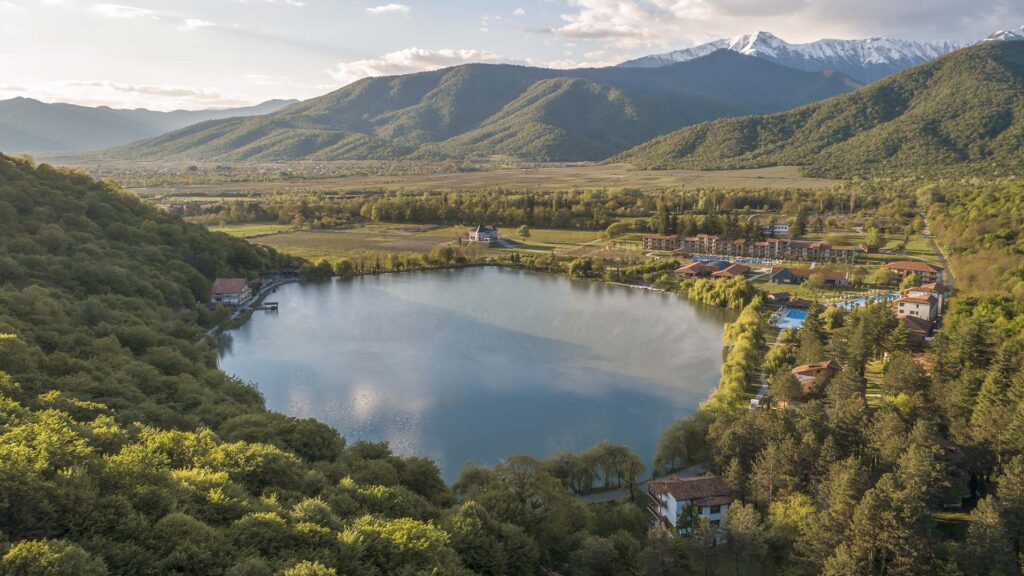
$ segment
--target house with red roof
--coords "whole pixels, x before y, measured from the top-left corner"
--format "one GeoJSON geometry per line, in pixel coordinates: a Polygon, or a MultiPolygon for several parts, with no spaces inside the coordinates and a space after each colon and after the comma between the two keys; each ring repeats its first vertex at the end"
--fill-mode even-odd
{"type": "Polygon", "coordinates": [[[211,290],[211,303],[217,305],[238,306],[246,302],[252,298],[253,293],[251,288],[246,280],[242,278],[219,278],[214,281],[211,290]]]}
{"type": "Polygon", "coordinates": [[[674,476],[669,479],[648,482],[648,510],[655,524],[663,524],[671,527],[682,533],[689,533],[696,525],[699,518],[707,518],[712,525],[718,525],[724,518],[730,505],[734,499],[732,491],[723,479],[710,473],[704,476],[681,478],[674,476]]]}
{"type": "Polygon", "coordinates": [[[834,378],[841,370],[841,366],[836,362],[832,360],[826,360],[820,362],[802,365],[796,367],[791,370],[791,374],[795,377],[800,384],[804,394],[811,392],[824,380],[834,378]]]}
{"type": "Polygon", "coordinates": [[[943,269],[921,261],[898,261],[886,264],[882,267],[896,273],[900,280],[912,274],[915,275],[920,283],[937,283],[941,281],[943,269]]]}

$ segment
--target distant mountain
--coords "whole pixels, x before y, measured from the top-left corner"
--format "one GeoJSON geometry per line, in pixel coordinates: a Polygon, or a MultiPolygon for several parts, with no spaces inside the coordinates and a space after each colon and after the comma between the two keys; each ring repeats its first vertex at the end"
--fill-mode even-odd
{"type": "Polygon", "coordinates": [[[860,85],[841,74],[804,72],[725,50],[700,59],[654,70],[618,68],[558,70],[506,65],[473,64],[402,76],[364,79],[331,93],[266,116],[207,122],[109,153],[121,158],[209,161],[263,161],[415,158],[432,159],[502,155],[540,161],[598,160],[680,127],[721,117],[783,110],[855,89],[860,85]]]}
{"type": "Polygon", "coordinates": [[[1024,40],[1024,26],[1014,30],[1002,30],[995,32],[987,37],[981,42],[1004,41],[1017,41],[1024,40]]]}
{"type": "Polygon", "coordinates": [[[109,148],[152,137],[200,122],[239,116],[255,116],[275,112],[297,103],[297,100],[273,100],[251,107],[215,110],[158,112],[144,109],[115,109],[107,107],[87,107],[61,103],[49,104],[26,97],[0,101],[0,150],[10,153],[31,152],[72,152],[109,148]]]}
{"type": "Polygon", "coordinates": [[[721,120],[688,127],[656,139],[611,159],[650,169],[684,168],[699,169],[751,168],[778,165],[804,165],[806,173],[817,176],[841,177],[880,175],[1024,175],[1024,42],[988,42],[949,54],[856,91],[782,113],[721,120]]]}
{"type": "Polygon", "coordinates": [[[724,49],[765,59],[783,65],[807,71],[835,70],[864,83],[872,82],[966,46],[957,42],[918,42],[886,38],[872,38],[857,40],[824,39],[804,44],[791,44],[767,32],[757,32],[728,39],[722,39],[693,47],[663,54],[648,56],[623,63],[619,67],[644,68],[658,67],[699,58],[717,50],[724,49]]]}

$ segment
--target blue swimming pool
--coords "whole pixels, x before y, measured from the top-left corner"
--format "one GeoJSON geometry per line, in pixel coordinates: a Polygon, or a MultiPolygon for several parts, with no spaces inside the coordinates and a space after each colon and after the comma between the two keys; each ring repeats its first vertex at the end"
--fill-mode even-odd
{"type": "Polygon", "coordinates": [[[867,297],[861,297],[833,304],[836,306],[844,309],[849,310],[866,305],[869,301],[872,302],[891,301],[897,299],[901,295],[894,293],[884,294],[874,295],[867,297]]]}
{"type": "Polygon", "coordinates": [[[798,309],[788,308],[784,308],[780,313],[776,323],[776,326],[781,329],[786,329],[790,328],[797,329],[801,327],[807,316],[807,311],[798,309]]]}

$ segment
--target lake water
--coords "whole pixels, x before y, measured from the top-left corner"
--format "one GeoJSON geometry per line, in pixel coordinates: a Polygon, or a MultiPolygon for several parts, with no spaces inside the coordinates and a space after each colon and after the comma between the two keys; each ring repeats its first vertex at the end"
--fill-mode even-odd
{"type": "Polygon", "coordinates": [[[294,416],[316,418],[338,429],[348,440],[387,440],[396,454],[429,456],[440,464],[445,479],[452,482],[466,461],[490,466],[508,455],[526,453],[542,459],[557,451],[580,451],[602,440],[627,445],[650,463],[659,434],[675,419],[692,413],[718,381],[722,356],[722,331],[732,312],[693,303],[673,295],[542,274],[490,267],[371,276],[314,284],[294,284],[283,287],[270,299],[280,301],[280,313],[257,312],[243,327],[228,334],[221,358],[221,368],[259,386],[270,409],[294,416]]]}

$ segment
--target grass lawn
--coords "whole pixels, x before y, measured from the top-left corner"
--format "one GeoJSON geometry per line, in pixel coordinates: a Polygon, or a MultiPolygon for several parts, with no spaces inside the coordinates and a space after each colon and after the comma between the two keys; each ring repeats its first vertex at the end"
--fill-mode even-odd
{"type": "Polygon", "coordinates": [[[251,238],[272,235],[287,232],[293,229],[291,225],[267,224],[239,224],[234,225],[210,227],[210,230],[223,233],[240,238],[251,238]]]}
{"type": "MultiPolygon", "coordinates": [[[[461,226],[440,227],[436,226],[381,223],[371,223],[330,230],[294,230],[290,226],[272,225],[242,225],[211,228],[215,230],[249,239],[254,242],[272,247],[283,253],[295,255],[314,261],[323,259],[334,262],[344,257],[371,252],[409,252],[428,253],[438,246],[457,242],[467,234],[469,227],[461,226]]],[[[605,242],[587,243],[599,239],[599,233],[592,231],[541,229],[531,229],[531,237],[523,241],[511,230],[506,229],[501,232],[509,237],[513,250],[531,252],[556,252],[562,255],[583,255],[603,250],[605,242]]],[[[475,248],[483,253],[490,252],[497,253],[508,249],[479,245],[475,248]]]]}
{"type": "Polygon", "coordinates": [[[325,192],[332,193],[390,191],[405,191],[415,193],[427,191],[469,191],[502,186],[522,190],[563,190],[577,188],[603,188],[611,190],[630,188],[657,190],[668,188],[698,189],[707,188],[730,189],[785,189],[797,187],[809,189],[830,188],[838,181],[803,177],[797,167],[778,167],[744,170],[702,171],[688,170],[638,170],[626,164],[579,164],[569,166],[559,165],[509,169],[494,169],[464,172],[393,176],[357,176],[263,182],[259,181],[191,185],[184,184],[135,188],[130,189],[144,197],[161,196],[163,201],[206,196],[232,197],[281,192],[325,192]]]}

